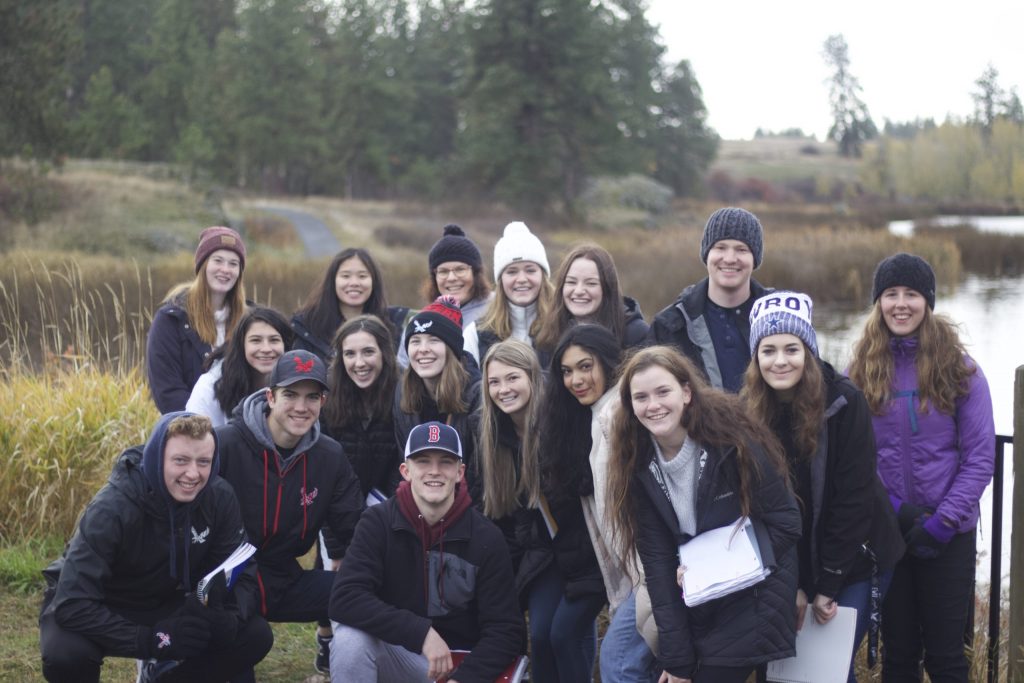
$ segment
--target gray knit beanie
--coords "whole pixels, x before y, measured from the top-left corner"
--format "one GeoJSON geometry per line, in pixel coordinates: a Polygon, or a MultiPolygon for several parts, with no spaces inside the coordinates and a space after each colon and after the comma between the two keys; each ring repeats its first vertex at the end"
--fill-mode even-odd
{"type": "Polygon", "coordinates": [[[792,334],[801,339],[816,357],[818,353],[816,334],[812,324],[813,303],[808,295],[790,291],[777,291],[757,299],[753,304],[750,315],[750,335],[749,339],[751,353],[756,356],[758,343],[765,337],[777,334],[792,334]]]}
{"type": "Polygon", "coordinates": [[[725,207],[717,210],[711,214],[705,226],[701,242],[701,259],[706,265],[709,252],[716,242],[727,239],[733,239],[745,243],[750,249],[754,258],[754,269],[758,268],[762,262],[763,254],[763,228],[757,217],[745,209],[734,207],[725,207]]]}

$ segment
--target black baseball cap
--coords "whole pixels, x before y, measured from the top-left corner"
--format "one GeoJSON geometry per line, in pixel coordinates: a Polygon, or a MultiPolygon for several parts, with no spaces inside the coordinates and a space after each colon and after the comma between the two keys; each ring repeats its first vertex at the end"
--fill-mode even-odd
{"type": "Polygon", "coordinates": [[[311,380],[320,384],[324,390],[328,389],[326,365],[316,354],[302,350],[295,350],[285,353],[280,357],[271,373],[269,384],[270,388],[288,386],[303,380],[311,380]]]}
{"type": "Polygon", "coordinates": [[[461,460],[463,457],[461,440],[457,431],[448,425],[434,420],[414,427],[408,436],[405,452],[406,460],[417,453],[430,450],[438,450],[446,452],[461,460]]]}

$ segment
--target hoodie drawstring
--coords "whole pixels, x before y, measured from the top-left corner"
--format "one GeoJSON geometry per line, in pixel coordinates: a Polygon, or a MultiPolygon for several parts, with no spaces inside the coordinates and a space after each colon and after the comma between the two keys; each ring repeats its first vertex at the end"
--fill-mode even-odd
{"type": "Polygon", "coordinates": [[[264,543],[266,542],[267,534],[267,504],[268,482],[268,458],[266,448],[263,452],[264,475],[263,482],[263,533],[264,543]]]}
{"type": "Polygon", "coordinates": [[[307,482],[307,461],[306,454],[302,453],[303,469],[303,483],[301,491],[303,496],[302,504],[303,516],[303,526],[301,536],[302,540],[305,538],[307,529],[307,508],[308,508],[306,495],[308,497],[307,482]]]}

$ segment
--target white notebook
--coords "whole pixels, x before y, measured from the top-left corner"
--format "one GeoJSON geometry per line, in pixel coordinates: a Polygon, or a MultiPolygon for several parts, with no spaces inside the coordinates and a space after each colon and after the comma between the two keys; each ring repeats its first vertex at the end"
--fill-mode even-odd
{"type": "Polygon", "coordinates": [[[763,564],[756,536],[751,521],[745,517],[728,526],[703,532],[678,548],[680,564],[686,568],[683,577],[683,597],[686,605],[692,607],[746,588],[762,581],[770,572],[763,564]]]}
{"type": "Polygon", "coordinates": [[[767,669],[767,680],[782,683],[843,683],[847,680],[852,651],[857,615],[857,609],[850,607],[838,607],[836,616],[823,626],[815,621],[810,604],[805,615],[803,627],[796,635],[796,657],[769,662],[767,669]]]}

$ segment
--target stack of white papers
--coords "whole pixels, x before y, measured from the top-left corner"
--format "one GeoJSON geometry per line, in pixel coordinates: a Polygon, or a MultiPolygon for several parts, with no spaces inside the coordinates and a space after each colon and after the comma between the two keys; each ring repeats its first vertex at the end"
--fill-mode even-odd
{"type": "Polygon", "coordinates": [[[686,568],[683,577],[683,597],[686,605],[692,607],[738,591],[758,583],[770,574],[770,570],[764,567],[752,522],[743,516],[733,524],[699,534],[678,548],[680,564],[686,568]]]}
{"type": "Polygon", "coordinates": [[[783,683],[843,683],[847,680],[856,626],[857,609],[839,606],[836,614],[827,624],[821,625],[814,620],[812,608],[808,605],[803,625],[796,638],[796,657],[770,662],[767,668],[767,680],[783,683]]]}

